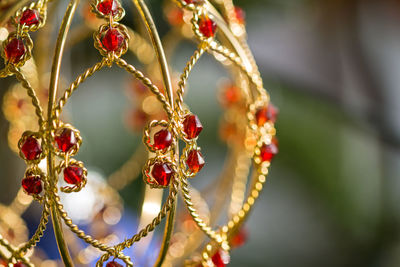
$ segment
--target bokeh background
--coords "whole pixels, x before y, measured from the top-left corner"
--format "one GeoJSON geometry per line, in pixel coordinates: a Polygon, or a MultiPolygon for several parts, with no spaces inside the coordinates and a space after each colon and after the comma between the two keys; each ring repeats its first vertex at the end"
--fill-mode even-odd
{"type": "MultiPolygon", "coordinates": [[[[276,124],[281,152],[274,160],[267,184],[246,226],[249,236],[247,243],[241,248],[233,252],[230,266],[269,267],[305,267],[330,266],[395,267],[400,266],[400,208],[398,204],[400,200],[400,87],[400,2],[395,0],[246,0],[235,2],[245,9],[249,42],[272,100],[281,112],[276,124]]],[[[131,105],[125,94],[126,78],[121,71],[111,69],[84,84],[72,99],[67,109],[74,124],[82,132],[84,143],[79,158],[87,165],[106,176],[121,165],[140,142],[140,136],[131,133],[124,123],[124,115],[131,105]]],[[[190,80],[190,90],[186,100],[193,111],[199,115],[205,127],[200,142],[208,163],[199,178],[209,182],[222,166],[225,149],[218,137],[219,115],[222,111],[216,99],[216,81],[227,74],[210,56],[203,58],[190,80]]],[[[8,147],[6,140],[8,124],[0,114],[0,164],[1,176],[0,199],[6,204],[13,198],[24,170],[24,164],[8,147]]],[[[98,60],[98,55],[89,42],[81,45],[67,55],[63,77],[69,81],[92,61],[98,60]]],[[[134,215],[141,182],[136,182],[121,192],[127,208],[134,215]]],[[[173,64],[179,70],[193,50],[193,46],[185,45],[178,53],[173,64]]],[[[160,1],[149,1],[162,34],[167,28],[159,9],[160,1]]],[[[11,81],[0,81],[0,97],[3,93],[11,81]]],[[[38,210],[33,209],[26,216],[34,217],[38,210]]]]}

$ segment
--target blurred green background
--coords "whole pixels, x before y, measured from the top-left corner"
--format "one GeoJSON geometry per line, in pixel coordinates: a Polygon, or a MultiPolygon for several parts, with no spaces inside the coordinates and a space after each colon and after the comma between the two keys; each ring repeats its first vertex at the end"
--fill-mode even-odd
{"type": "MultiPolygon", "coordinates": [[[[272,100],[280,111],[277,124],[280,152],[273,162],[268,182],[246,226],[249,232],[249,240],[243,247],[233,252],[231,266],[270,267],[309,267],[325,266],[400,267],[399,207],[400,171],[400,38],[398,27],[400,20],[400,2],[393,0],[366,1],[362,0],[275,0],[267,1],[243,0],[234,2],[245,9],[249,42],[272,100]]],[[[90,80],[76,93],[67,107],[74,125],[82,132],[84,144],[78,158],[107,175],[120,166],[140,142],[140,137],[131,133],[124,125],[123,115],[129,108],[130,103],[125,94],[126,76],[122,71],[113,68],[90,80]]],[[[198,114],[205,128],[200,141],[208,164],[199,178],[209,182],[222,166],[225,148],[217,135],[219,116],[222,112],[216,99],[216,83],[220,77],[228,75],[209,55],[200,61],[190,81],[190,89],[187,100],[192,111],[198,114]]],[[[25,168],[23,162],[9,150],[6,140],[7,124],[0,114],[0,163],[3,183],[0,198],[4,202],[10,201],[14,194],[8,194],[6,190],[16,191],[25,168]]],[[[99,57],[89,41],[87,48],[80,46],[67,55],[63,76],[69,81],[99,57]]],[[[127,205],[135,208],[139,184],[135,183],[121,193],[127,205]]],[[[182,48],[174,61],[174,67],[179,71],[193,51],[193,46],[187,45],[182,48]]],[[[149,1],[161,32],[167,29],[159,8],[160,1],[149,1]]],[[[4,94],[7,82],[1,81],[0,96],[4,94]]]]}

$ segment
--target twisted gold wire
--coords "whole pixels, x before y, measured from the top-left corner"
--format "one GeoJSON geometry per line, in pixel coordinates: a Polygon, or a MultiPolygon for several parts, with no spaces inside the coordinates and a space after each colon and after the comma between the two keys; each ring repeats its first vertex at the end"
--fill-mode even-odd
{"type": "Polygon", "coordinates": [[[182,177],[181,180],[181,186],[182,194],[185,203],[189,212],[196,223],[200,229],[212,239],[219,243],[221,243],[223,240],[220,234],[219,234],[215,231],[202,219],[200,217],[196,210],[192,201],[189,188],[189,184],[186,178],[182,177]]]}
{"type": "Polygon", "coordinates": [[[137,242],[142,238],[155,229],[155,228],[162,220],[166,215],[173,205],[176,200],[176,196],[178,191],[179,183],[178,179],[176,177],[175,180],[171,183],[169,195],[162,208],[158,215],[153,219],[151,223],[150,223],[140,231],[129,239],[117,245],[116,247],[124,248],[128,248],[132,246],[135,242],[137,242]]]}
{"type": "Polygon", "coordinates": [[[49,184],[47,180],[47,178],[44,179],[45,190],[44,201],[42,214],[40,222],[38,227],[31,239],[18,249],[18,252],[23,254],[27,252],[27,251],[38,243],[43,235],[45,230],[46,230],[46,226],[49,220],[48,218],[50,214],[50,203],[48,193],[49,184]]]}
{"type": "Polygon", "coordinates": [[[72,221],[68,216],[67,212],[65,211],[58,195],[55,195],[55,203],[59,214],[62,218],[64,222],[69,228],[72,232],[76,234],[76,236],[83,240],[87,243],[100,250],[112,254],[114,253],[114,249],[111,247],[94,238],[87,234],[82,230],[75,224],[72,221]]]}
{"type": "Polygon", "coordinates": [[[210,49],[215,52],[219,53],[227,58],[238,67],[242,70],[254,85],[255,85],[259,95],[267,97],[267,93],[266,92],[263,88],[263,84],[261,78],[255,73],[250,73],[242,63],[241,59],[236,54],[232,52],[227,48],[213,41],[210,45],[210,49]]]}
{"type": "Polygon", "coordinates": [[[182,104],[183,106],[184,98],[183,100],[187,80],[188,80],[191,71],[202,55],[204,53],[207,46],[207,43],[204,42],[199,44],[198,48],[193,54],[190,58],[185,67],[180,77],[180,80],[178,84],[177,96],[176,105],[179,109],[179,113],[181,114],[184,112],[183,109],[182,104]]]}
{"type": "Polygon", "coordinates": [[[234,175],[232,179],[232,189],[230,205],[230,214],[236,214],[243,204],[244,199],[245,197],[247,176],[251,163],[251,161],[246,152],[240,153],[236,159],[235,165],[234,175]]]}
{"type": "Polygon", "coordinates": [[[1,234],[0,235],[0,246],[4,247],[5,248],[11,253],[13,259],[14,258],[20,260],[25,264],[30,267],[34,267],[33,266],[26,257],[23,256],[19,253],[16,250],[6,239],[5,240],[1,234]]]}

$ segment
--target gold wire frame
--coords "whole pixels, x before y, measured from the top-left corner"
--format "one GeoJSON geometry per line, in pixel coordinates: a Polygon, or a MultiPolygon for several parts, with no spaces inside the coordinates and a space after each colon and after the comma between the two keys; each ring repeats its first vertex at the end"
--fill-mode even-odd
{"type": "MultiPolygon", "coordinates": [[[[32,266],[26,253],[34,247],[43,235],[50,216],[53,222],[55,236],[62,260],[65,266],[73,266],[61,222],[79,238],[103,253],[95,266],[101,266],[111,258],[121,259],[127,266],[133,266],[133,261],[122,252],[150,233],[166,218],[162,245],[154,266],[161,266],[165,261],[176,218],[177,194],[181,193],[188,211],[199,228],[211,240],[203,247],[200,262],[203,266],[212,266],[211,256],[220,249],[227,251],[231,250],[230,241],[240,228],[248,216],[265,183],[270,161],[262,161],[260,150],[263,144],[270,144],[276,133],[273,122],[268,122],[261,126],[257,125],[255,115],[258,109],[269,105],[269,97],[263,86],[261,77],[252,55],[247,45],[244,27],[233,14],[234,8],[231,0],[223,0],[217,2],[229,19],[225,20],[209,1],[200,1],[196,4],[183,0],[172,0],[177,6],[192,14],[191,27],[198,46],[188,61],[179,78],[175,100],[168,62],[157,30],[147,6],[143,0],[132,0],[147,30],[162,77],[163,91],[159,88],[146,76],[121,57],[130,49],[129,41],[132,36],[130,29],[118,22],[125,14],[124,9],[120,6],[116,15],[103,16],[96,7],[100,0],[92,1],[92,9],[97,16],[106,21],[94,34],[95,46],[100,52],[102,59],[77,77],[57,100],[57,90],[60,86],[60,73],[62,60],[73,18],[80,0],[70,0],[58,33],[50,78],[46,118],[39,100],[32,86],[21,70],[22,66],[30,59],[33,43],[29,36],[29,31],[37,31],[46,23],[48,0],[39,0],[28,5],[28,0],[9,2],[10,6],[0,17],[0,26],[10,19],[17,24],[17,32],[9,35],[5,45],[15,36],[23,38],[27,51],[18,63],[6,62],[6,67],[0,71],[0,77],[15,76],[25,89],[33,104],[38,121],[39,132],[28,132],[24,135],[34,135],[40,139],[44,152],[41,158],[46,157],[47,165],[47,174],[41,172],[38,167],[39,160],[28,162],[28,171],[40,176],[44,186],[44,194],[33,196],[43,207],[41,220],[34,235],[27,242],[15,247],[0,235],[0,245],[6,249],[9,255],[0,255],[13,263],[20,261],[27,265],[32,266]],[[165,162],[170,164],[174,173],[168,188],[168,196],[157,215],[144,227],[135,234],[121,242],[111,246],[93,238],[78,227],[68,216],[60,200],[58,190],[65,193],[78,192],[85,186],[87,172],[83,164],[72,158],[78,151],[82,141],[78,130],[60,120],[63,108],[73,93],[87,79],[106,66],[110,67],[114,64],[127,72],[146,86],[162,105],[167,116],[167,120],[151,122],[144,130],[144,142],[150,152],[155,152],[155,156],[147,161],[143,169],[144,178],[155,191],[165,187],[153,183],[149,174],[151,166],[156,162],[165,162]],[[242,93],[245,97],[247,126],[243,142],[244,152],[238,154],[233,186],[243,189],[232,203],[230,218],[224,225],[212,226],[210,219],[205,219],[200,216],[194,201],[188,178],[194,178],[196,174],[188,172],[186,162],[188,152],[193,150],[200,151],[196,138],[187,138],[183,128],[183,119],[192,113],[184,103],[184,95],[190,73],[200,58],[206,52],[219,57],[219,61],[227,63],[238,73],[241,80],[249,82],[242,93]],[[166,151],[154,151],[149,144],[151,128],[162,125],[171,131],[173,138],[172,146],[166,151]],[[68,164],[76,164],[85,170],[82,183],[73,187],[58,187],[58,175],[68,164]],[[69,128],[77,134],[78,141],[73,150],[61,153],[54,144],[57,131],[65,127],[69,128]],[[124,42],[119,50],[110,52],[101,47],[101,35],[111,28],[115,28],[124,36],[124,42]],[[17,18],[28,8],[36,8],[41,15],[39,24],[27,27],[19,25],[17,18]],[[220,38],[205,37],[198,25],[202,17],[208,17],[217,23],[220,38]],[[247,196],[243,197],[246,191],[244,178],[249,170],[246,158],[253,157],[254,167],[247,196]],[[179,153],[178,140],[182,140],[185,145],[181,156],[179,153]]],[[[188,260],[186,266],[197,266],[198,261],[188,260]]],[[[119,180],[115,177],[110,177],[110,181],[119,180]]],[[[134,156],[127,164],[131,165],[134,156]]],[[[2,56],[7,60],[3,52],[2,56]]]]}

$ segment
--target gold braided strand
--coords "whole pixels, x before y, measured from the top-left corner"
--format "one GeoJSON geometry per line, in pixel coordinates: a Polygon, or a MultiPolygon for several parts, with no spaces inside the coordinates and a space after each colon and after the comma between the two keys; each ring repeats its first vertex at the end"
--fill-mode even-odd
{"type": "Polygon", "coordinates": [[[200,58],[205,51],[205,50],[208,45],[208,44],[204,42],[199,44],[198,48],[193,54],[190,58],[185,67],[180,77],[180,80],[178,84],[177,96],[176,105],[179,109],[180,114],[184,113],[183,112],[183,107],[182,107],[184,100],[184,94],[187,81],[191,72],[193,68],[200,58]]]}
{"type": "Polygon", "coordinates": [[[166,215],[176,200],[176,196],[178,191],[179,183],[179,182],[178,178],[174,178],[176,179],[171,183],[169,195],[162,208],[158,215],[154,218],[150,224],[149,224],[136,234],[129,239],[117,245],[116,247],[123,248],[127,248],[131,247],[134,243],[139,241],[142,238],[146,236],[150,232],[154,230],[157,225],[161,223],[162,220],[166,215]]]}
{"type": "Polygon", "coordinates": [[[64,222],[76,236],[85,241],[85,242],[102,251],[110,253],[114,253],[114,249],[111,247],[94,238],[87,234],[71,221],[73,220],[68,217],[68,213],[64,210],[63,205],[60,201],[59,196],[55,194],[55,199],[54,199],[59,215],[63,218],[64,222]]]}
{"type": "Polygon", "coordinates": [[[249,172],[251,161],[246,152],[240,153],[236,159],[234,175],[232,179],[232,189],[230,207],[230,213],[233,214],[237,213],[240,208],[242,207],[245,196],[246,189],[247,175],[249,172]]]}
{"type": "MultiPolygon", "coordinates": [[[[1,246],[7,249],[8,252],[11,253],[13,259],[14,258],[20,260],[25,264],[30,267],[33,267],[33,263],[32,265],[27,258],[23,256],[19,253],[16,250],[6,239],[5,240],[1,234],[0,235],[0,246],[1,246]]],[[[3,254],[2,256],[4,256],[3,254]]]]}
{"type": "Polygon", "coordinates": [[[221,244],[223,240],[222,236],[215,231],[202,219],[200,217],[195,208],[190,195],[189,184],[186,178],[182,178],[181,181],[181,185],[182,195],[183,197],[188,210],[194,220],[200,229],[212,239],[221,244]]]}
{"type": "Polygon", "coordinates": [[[240,58],[236,54],[232,52],[227,48],[215,42],[213,42],[209,45],[211,50],[220,54],[231,60],[232,64],[233,63],[241,69],[255,86],[258,92],[261,96],[266,96],[267,94],[263,87],[263,84],[261,79],[257,73],[250,73],[243,64],[240,58]]]}
{"type": "Polygon", "coordinates": [[[50,205],[49,200],[47,194],[44,197],[44,202],[42,214],[40,222],[38,227],[36,231],[29,241],[19,248],[18,251],[19,252],[24,254],[28,250],[35,246],[40,240],[43,235],[45,230],[46,230],[46,226],[49,220],[48,218],[50,214],[50,205]]]}

